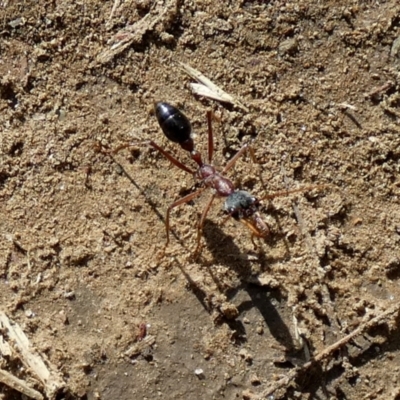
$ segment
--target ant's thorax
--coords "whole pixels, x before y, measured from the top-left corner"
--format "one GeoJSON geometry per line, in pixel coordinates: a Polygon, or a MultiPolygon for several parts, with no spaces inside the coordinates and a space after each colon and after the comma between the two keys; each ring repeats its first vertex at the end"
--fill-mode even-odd
{"type": "Polygon", "coordinates": [[[231,181],[220,174],[213,165],[207,164],[202,161],[201,155],[198,151],[194,150],[191,153],[191,158],[198,164],[198,169],[196,173],[196,177],[204,183],[208,187],[214,189],[217,195],[222,197],[226,197],[234,192],[234,186],[231,181]]]}

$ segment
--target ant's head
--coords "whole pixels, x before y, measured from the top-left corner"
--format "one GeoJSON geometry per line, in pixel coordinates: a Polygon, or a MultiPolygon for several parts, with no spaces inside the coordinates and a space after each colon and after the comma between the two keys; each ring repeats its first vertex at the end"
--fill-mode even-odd
{"type": "Polygon", "coordinates": [[[194,144],[191,135],[192,130],[190,121],[188,119],[179,109],[165,102],[160,102],[155,104],[155,113],[160,126],[163,132],[168,139],[180,145],[185,150],[192,152],[194,149],[194,144]]]}
{"type": "Polygon", "coordinates": [[[238,190],[231,193],[227,198],[224,204],[224,211],[230,215],[235,219],[240,220],[238,219],[248,218],[252,216],[257,211],[259,203],[257,199],[247,191],[238,190]]]}

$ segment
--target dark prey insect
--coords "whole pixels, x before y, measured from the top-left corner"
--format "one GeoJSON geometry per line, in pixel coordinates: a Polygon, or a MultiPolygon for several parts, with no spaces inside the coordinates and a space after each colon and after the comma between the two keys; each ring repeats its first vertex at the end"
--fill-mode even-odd
{"type": "MultiPolygon", "coordinates": [[[[171,211],[177,206],[187,203],[200,195],[206,188],[211,188],[213,192],[201,215],[197,229],[197,242],[195,254],[199,251],[201,243],[201,235],[205,219],[215,198],[220,197],[226,198],[224,205],[224,211],[230,216],[243,223],[251,230],[253,243],[255,237],[264,238],[268,237],[270,230],[259,213],[260,201],[316,188],[316,186],[278,192],[258,199],[247,191],[235,189],[233,182],[224,176],[242,155],[251,148],[246,144],[238,151],[219,173],[212,164],[214,149],[213,133],[211,123],[212,116],[211,112],[207,112],[208,130],[208,163],[204,163],[200,153],[196,150],[192,135],[192,129],[190,121],[179,109],[165,102],[160,102],[155,105],[155,113],[162,131],[169,140],[178,144],[189,153],[191,158],[197,165],[197,170],[193,170],[181,162],[151,140],[143,142],[154,148],[162,154],[173,164],[184,171],[193,175],[203,185],[199,189],[173,202],[168,208],[165,222],[167,239],[165,247],[169,245],[170,217],[171,211]]],[[[118,148],[115,152],[120,150],[130,145],[118,148]]]]}

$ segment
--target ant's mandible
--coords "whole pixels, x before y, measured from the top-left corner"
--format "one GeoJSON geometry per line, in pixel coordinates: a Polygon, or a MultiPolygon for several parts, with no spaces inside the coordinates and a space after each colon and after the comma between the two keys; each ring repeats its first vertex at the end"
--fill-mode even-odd
{"type": "MultiPolygon", "coordinates": [[[[155,113],[159,124],[164,134],[169,140],[178,144],[183,149],[189,153],[191,158],[197,165],[197,170],[192,170],[154,142],[150,140],[141,142],[154,148],[162,154],[173,164],[184,171],[191,174],[202,183],[203,187],[175,201],[168,207],[165,221],[167,238],[165,248],[169,245],[170,237],[170,213],[175,207],[187,203],[200,195],[206,188],[211,188],[213,192],[200,218],[197,229],[197,242],[195,254],[201,249],[201,235],[205,219],[215,198],[220,197],[226,198],[224,205],[224,211],[230,216],[246,225],[251,231],[253,244],[254,237],[266,238],[271,232],[259,212],[260,201],[322,187],[320,186],[309,186],[305,188],[277,192],[258,199],[247,191],[235,189],[233,182],[224,176],[244,153],[251,148],[247,143],[232,157],[220,173],[212,164],[214,145],[211,120],[212,116],[211,111],[207,111],[208,133],[208,163],[204,163],[200,153],[195,148],[195,144],[192,137],[192,129],[190,121],[179,109],[165,102],[155,103],[155,113]]],[[[130,147],[130,145],[124,145],[113,151],[113,153],[117,152],[123,148],[130,147]]]]}

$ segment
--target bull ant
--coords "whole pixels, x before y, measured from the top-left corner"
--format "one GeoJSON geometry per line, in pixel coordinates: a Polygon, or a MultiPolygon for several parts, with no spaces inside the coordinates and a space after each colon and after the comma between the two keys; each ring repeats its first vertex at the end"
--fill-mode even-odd
{"type": "MultiPolygon", "coordinates": [[[[240,157],[248,150],[252,151],[249,145],[245,144],[232,158],[219,173],[212,164],[214,145],[213,134],[211,121],[212,117],[211,111],[207,112],[208,130],[208,163],[204,163],[201,154],[195,148],[195,144],[192,135],[192,129],[190,121],[179,109],[165,102],[155,103],[155,113],[159,124],[166,137],[171,141],[178,144],[181,148],[189,153],[191,158],[197,165],[197,169],[193,170],[178,160],[151,140],[140,142],[152,147],[165,156],[174,165],[184,171],[191,174],[200,181],[201,187],[195,191],[175,201],[168,207],[165,221],[167,237],[165,247],[170,243],[170,213],[176,207],[189,202],[199,196],[208,188],[212,188],[212,194],[201,215],[197,229],[197,242],[195,253],[197,255],[201,247],[201,235],[205,219],[215,198],[220,197],[226,198],[223,208],[226,214],[243,223],[250,229],[253,243],[255,246],[254,237],[266,238],[270,235],[270,230],[260,214],[259,209],[261,201],[317,188],[322,186],[310,186],[298,189],[281,191],[264,196],[258,199],[247,191],[236,189],[231,181],[224,176],[235,164],[240,157]]],[[[124,145],[113,151],[114,153],[132,145],[124,145]]]]}

